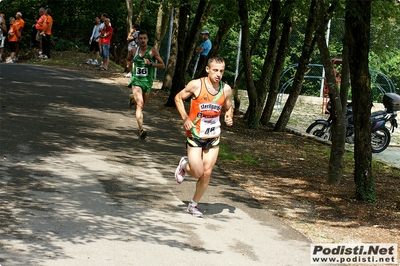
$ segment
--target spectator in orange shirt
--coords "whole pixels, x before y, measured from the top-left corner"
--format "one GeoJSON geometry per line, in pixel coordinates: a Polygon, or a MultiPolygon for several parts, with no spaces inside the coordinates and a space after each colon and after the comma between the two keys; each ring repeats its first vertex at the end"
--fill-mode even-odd
{"type": "Polygon", "coordinates": [[[14,63],[15,52],[16,44],[18,41],[20,36],[19,35],[18,27],[17,26],[14,22],[15,22],[15,18],[11,16],[9,20],[10,26],[8,33],[8,39],[10,50],[10,57],[7,58],[6,63],[14,63]]]}
{"type": "Polygon", "coordinates": [[[39,14],[40,16],[35,25],[36,33],[36,40],[38,43],[39,57],[42,53],[42,40],[41,35],[40,35],[43,29],[43,27],[46,22],[47,17],[45,13],[45,8],[41,7],[39,10],[39,14]]]}
{"type": "Polygon", "coordinates": [[[53,20],[51,16],[51,9],[47,8],[45,12],[46,16],[46,21],[43,26],[40,34],[42,37],[42,47],[43,51],[41,56],[38,57],[44,59],[49,59],[50,57],[51,42],[50,41],[52,30],[53,20]]]}
{"type": "MultiPolygon", "coordinates": [[[[17,26],[20,38],[22,37],[22,31],[25,25],[25,23],[23,19],[22,18],[22,14],[21,12],[17,12],[16,15],[16,19],[14,23],[17,26]]],[[[14,61],[18,61],[19,49],[19,44],[20,42],[18,40],[16,47],[16,52],[15,50],[16,55],[15,56],[14,61]]]]}

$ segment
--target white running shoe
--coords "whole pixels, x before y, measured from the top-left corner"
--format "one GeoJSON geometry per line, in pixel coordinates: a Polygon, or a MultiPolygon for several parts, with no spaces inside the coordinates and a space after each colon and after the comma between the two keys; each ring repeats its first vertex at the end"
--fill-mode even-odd
{"type": "Polygon", "coordinates": [[[90,59],[85,63],[88,64],[92,64],[92,59],[90,59]]]}
{"type": "Polygon", "coordinates": [[[98,65],[98,61],[96,60],[95,60],[90,63],[93,65],[98,65]]]}
{"type": "Polygon", "coordinates": [[[132,76],[131,72],[128,73],[124,76],[127,78],[132,78],[132,76]]]}
{"type": "Polygon", "coordinates": [[[201,218],[203,217],[203,213],[199,211],[198,206],[194,206],[190,203],[189,203],[187,208],[187,212],[191,213],[194,216],[201,218]]]}
{"type": "Polygon", "coordinates": [[[180,184],[183,182],[185,177],[186,171],[184,168],[184,166],[187,162],[188,164],[188,158],[187,156],[183,156],[180,160],[179,164],[176,169],[175,174],[175,178],[177,183],[180,184]]]}

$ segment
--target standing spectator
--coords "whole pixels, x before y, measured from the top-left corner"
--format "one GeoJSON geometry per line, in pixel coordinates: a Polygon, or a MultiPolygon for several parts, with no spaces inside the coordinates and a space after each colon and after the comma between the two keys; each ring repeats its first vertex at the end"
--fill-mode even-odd
{"type": "MultiPolygon", "coordinates": [[[[105,25],[105,21],[108,17],[109,18],[107,14],[108,13],[102,13],[101,18],[101,23],[99,28],[99,32],[100,32],[104,29],[105,25]]],[[[103,60],[100,64],[100,68],[102,68],[103,64],[103,60]]],[[[111,26],[111,20],[109,23],[109,26],[111,26]]],[[[101,45],[100,47],[100,54],[101,52],[101,45]]]]}
{"type": "MultiPolygon", "coordinates": [[[[127,59],[128,61],[132,61],[134,66],[132,79],[128,86],[132,88],[132,95],[136,103],[136,117],[139,128],[139,136],[142,140],[146,138],[147,134],[143,127],[143,108],[149,97],[152,88],[155,68],[164,69],[165,65],[157,49],[148,45],[148,33],[145,31],[140,31],[138,35],[138,42],[139,46],[132,49],[129,53],[127,59]]],[[[132,102],[130,99],[130,108],[132,102]]]]}
{"type": "Polygon", "coordinates": [[[8,33],[8,39],[10,50],[10,57],[7,58],[6,63],[14,63],[14,59],[15,55],[16,43],[18,42],[20,35],[19,37],[19,33],[17,25],[15,25],[15,18],[11,16],[9,20],[10,26],[8,33]]]}
{"type": "MultiPolygon", "coordinates": [[[[128,53],[134,48],[138,46],[137,42],[138,40],[138,35],[140,26],[138,24],[134,24],[127,37],[128,45],[128,53]]],[[[132,66],[133,62],[131,61],[127,61],[127,66],[128,72],[125,76],[125,77],[130,78],[132,77],[132,66]]]]}
{"type": "Polygon", "coordinates": [[[98,65],[98,61],[100,46],[99,41],[100,31],[99,31],[101,23],[100,18],[101,17],[97,16],[95,18],[95,24],[92,31],[92,34],[89,41],[90,49],[90,57],[86,63],[87,64],[98,65]]]}
{"type": "Polygon", "coordinates": [[[7,32],[6,24],[5,22],[4,15],[0,10],[0,62],[2,62],[3,61],[2,56],[4,48],[5,38],[4,33],[7,32]]]}
{"type": "Polygon", "coordinates": [[[53,19],[51,15],[52,10],[48,8],[45,10],[46,20],[42,28],[42,30],[40,34],[42,37],[42,45],[43,51],[42,56],[38,56],[43,59],[48,59],[52,56],[50,55],[51,45],[51,38],[53,22],[53,19]]]}
{"type": "MultiPolygon", "coordinates": [[[[196,48],[196,52],[198,53],[198,57],[197,68],[200,68],[207,57],[212,47],[212,44],[209,38],[210,38],[209,34],[210,35],[208,30],[205,30],[201,32],[201,34],[203,41],[200,45],[200,46],[196,48]]],[[[194,69],[194,75],[197,70],[198,69],[194,69]]],[[[197,72],[201,73],[202,69],[197,72]]]]}
{"type": "Polygon", "coordinates": [[[221,128],[220,115],[224,106],[226,111],[224,118],[227,126],[233,126],[233,110],[231,96],[231,87],[223,83],[222,80],[225,68],[225,62],[223,58],[219,57],[208,58],[206,69],[208,76],[190,81],[184,89],[175,96],[175,101],[177,109],[183,120],[183,126],[186,131],[186,137],[187,156],[182,157],[175,172],[175,178],[178,184],[183,182],[186,173],[197,179],[194,196],[188,205],[187,211],[197,217],[203,217],[203,213],[200,212],[197,205],[207,188],[210,181],[212,170],[218,158],[221,128]],[[191,97],[191,106],[188,114],[185,109],[184,100],[191,97]]]}
{"type": "Polygon", "coordinates": [[[43,29],[43,26],[46,22],[47,17],[45,13],[45,8],[41,7],[39,10],[39,18],[34,26],[36,30],[36,40],[38,43],[38,51],[39,49],[38,55],[41,56],[42,54],[42,36],[40,35],[43,29]]]}
{"type": "MultiPolygon", "coordinates": [[[[22,18],[22,14],[21,12],[17,12],[16,15],[16,19],[14,23],[17,27],[19,32],[20,40],[22,36],[22,31],[25,25],[25,23],[23,19],[22,18]]],[[[19,51],[19,47],[20,41],[18,41],[16,45],[16,49],[15,53],[16,53],[14,60],[14,61],[18,61],[19,51]]]]}
{"type": "MultiPolygon", "coordinates": [[[[105,20],[108,18],[109,20],[109,16],[106,14],[108,13],[102,13],[101,18],[101,23],[99,28],[99,32],[101,32],[101,31],[105,26],[105,20]]],[[[110,27],[111,25],[111,20],[109,23],[110,27]]]]}
{"type": "Polygon", "coordinates": [[[113,29],[110,25],[110,19],[106,18],[104,22],[105,23],[105,27],[101,30],[101,33],[99,37],[100,39],[100,56],[102,57],[103,61],[102,66],[99,68],[102,70],[108,70],[108,69],[110,50],[111,39],[113,34],[113,29]]]}

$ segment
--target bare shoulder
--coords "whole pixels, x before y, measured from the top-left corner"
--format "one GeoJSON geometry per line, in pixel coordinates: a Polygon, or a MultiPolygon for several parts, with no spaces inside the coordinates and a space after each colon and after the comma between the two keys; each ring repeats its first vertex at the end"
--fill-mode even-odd
{"type": "Polygon", "coordinates": [[[223,88],[224,88],[224,92],[227,93],[231,93],[232,89],[230,85],[226,83],[224,83],[223,88]]]}
{"type": "Polygon", "coordinates": [[[190,92],[195,95],[198,95],[201,88],[201,83],[200,79],[195,79],[193,80],[192,80],[186,85],[185,90],[186,92],[190,92]]]}

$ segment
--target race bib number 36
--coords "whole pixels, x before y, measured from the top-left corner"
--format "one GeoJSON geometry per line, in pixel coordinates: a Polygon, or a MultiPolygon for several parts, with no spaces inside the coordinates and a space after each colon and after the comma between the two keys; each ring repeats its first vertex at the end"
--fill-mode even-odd
{"type": "Polygon", "coordinates": [[[148,76],[148,68],[142,67],[137,67],[136,70],[136,76],[148,76]]]}

